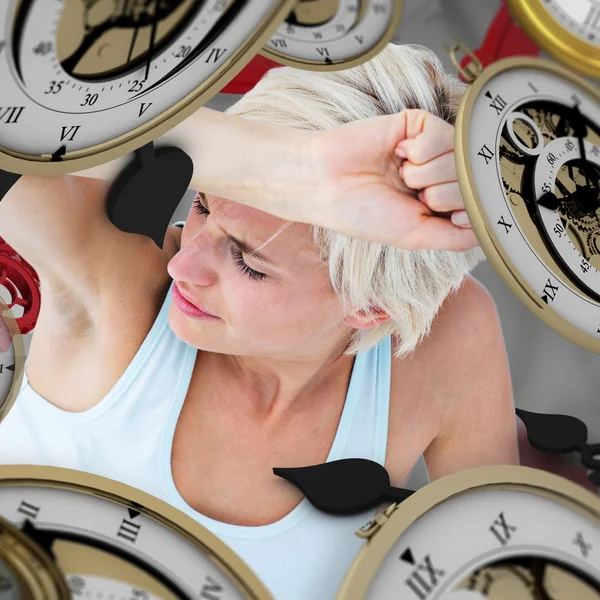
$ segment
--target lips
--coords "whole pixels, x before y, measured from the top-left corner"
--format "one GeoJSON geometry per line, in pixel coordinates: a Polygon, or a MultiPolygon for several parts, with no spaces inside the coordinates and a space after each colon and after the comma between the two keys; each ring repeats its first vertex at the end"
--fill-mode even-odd
{"type": "Polygon", "coordinates": [[[184,299],[195,307],[199,310],[211,316],[216,316],[208,311],[194,300],[183,290],[182,290],[180,286],[175,283],[174,285],[184,299]]]}

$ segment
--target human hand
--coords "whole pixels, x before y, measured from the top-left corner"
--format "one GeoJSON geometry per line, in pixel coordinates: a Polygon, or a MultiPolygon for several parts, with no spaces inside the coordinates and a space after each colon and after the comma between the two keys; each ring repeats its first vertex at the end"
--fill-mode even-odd
{"type": "Polygon", "coordinates": [[[338,128],[316,132],[315,142],[321,167],[318,178],[317,207],[307,201],[302,220],[324,226],[350,236],[405,249],[432,249],[465,251],[479,244],[467,220],[454,162],[454,127],[431,113],[417,109],[349,123],[338,128]]]}

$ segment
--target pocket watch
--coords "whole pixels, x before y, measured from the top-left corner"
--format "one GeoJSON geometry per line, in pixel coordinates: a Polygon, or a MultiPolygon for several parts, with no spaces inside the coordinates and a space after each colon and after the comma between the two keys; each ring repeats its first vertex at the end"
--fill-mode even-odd
{"type": "Polygon", "coordinates": [[[600,77],[600,3],[596,0],[506,0],[507,5],[516,19],[531,39],[537,43],[543,50],[566,65],[589,76],[600,77]]]}
{"type": "Polygon", "coordinates": [[[25,354],[22,336],[13,314],[0,297],[0,422],[4,419],[14,404],[22,384],[24,373],[25,354]]]}
{"type": "Polygon", "coordinates": [[[402,12],[403,0],[299,0],[276,32],[260,52],[262,56],[282,64],[315,71],[340,70],[356,66],[368,61],[382,50],[387,43],[391,41],[398,29],[402,12]]]}
{"type": "Polygon", "coordinates": [[[451,51],[453,61],[465,79],[471,83],[459,110],[455,130],[455,153],[458,178],[466,209],[475,234],[490,263],[514,294],[539,318],[563,337],[592,352],[600,353],[600,96],[595,87],[555,63],[537,58],[511,58],[499,61],[483,70],[478,59],[458,44],[451,51]],[[455,52],[462,49],[474,60],[463,67],[459,65],[455,52]]]}
{"type": "Polygon", "coordinates": [[[296,4],[296,0],[156,0],[142,2],[131,0],[99,0],[92,2],[81,0],[7,0],[0,11],[0,170],[23,175],[57,175],[92,168],[145,146],[189,116],[212,97],[245,66],[264,45],[296,4]]]}
{"type": "Polygon", "coordinates": [[[91,474],[62,468],[22,465],[0,466],[0,599],[5,600],[62,600],[70,596],[101,600],[273,600],[256,576],[229,547],[197,522],[161,500],[124,484],[91,474]],[[60,592],[66,585],[71,594],[67,596],[60,592]],[[53,596],[45,591],[53,587],[57,589],[53,596]]]}
{"type": "Polygon", "coordinates": [[[562,477],[529,467],[498,465],[471,468],[445,476],[414,492],[390,486],[389,476],[383,465],[364,459],[345,459],[308,467],[275,469],[275,473],[296,485],[316,508],[334,514],[351,514],[390,500],[392,504],[355,533],[365,541],[338,589],[335,600],[387,600],[394,598],[415,600],[600,600],[600,498],[562,477]]]}
{"type": "Polygon", "coordinates": [[[600,600],[600,499],[582,488],[560,477],[531,468],[495,465],[468,469],[442,478],[429,484],[398,505],[394,504],[356,533],[367,540],[340,587],[336,600],[385,600],[393,596],[414,600],[484,600],[531,600],[545,598],[556,600],[600,600]]]}

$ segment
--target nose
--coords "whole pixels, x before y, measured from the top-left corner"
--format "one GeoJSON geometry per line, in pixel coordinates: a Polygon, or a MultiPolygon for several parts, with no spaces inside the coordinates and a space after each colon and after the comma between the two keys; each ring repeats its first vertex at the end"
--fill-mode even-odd
{"type": "Polygon", "coordinates": [[[206,233],[206,228],[196,234],[195,237],[170,260],[167,266],[167,270],[172,279],[176,281],[184,281],[192,285],[201,286],[205,286],[212,285],[216,280],[217,276],[215,251],[210,246],[209,237],[206,233]]]}

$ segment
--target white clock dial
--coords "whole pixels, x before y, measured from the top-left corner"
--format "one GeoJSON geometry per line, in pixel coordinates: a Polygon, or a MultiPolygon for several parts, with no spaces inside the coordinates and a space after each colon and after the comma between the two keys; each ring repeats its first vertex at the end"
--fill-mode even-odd
{"type": "MultiPolygon", "coordinates": [[[[511,68],[497,67],[497,72],[483,83],[474,99],[469,117],[468,146],[464,159],[472,171],[471,185],[478,198],[477,209],[469,207],[473,221],[483,216],[485,231],[478,233],[493,236],[493,253],[501,251],[511,264],[507,266],[509,285],[526,286],[530,307],[560,315],[573,330],[600,341],[600,218],[599,182],[600,105],[592,93],[553,71],[511,63],[511,68]],[[585,126],[585,161],[574,131],[576,105],[585,126]],[[544,207],[542,197],[548,191],[558,206],[544,207]]],[[[546,322],[553,325],[549,315],[546,322]]],[[[503,257],[503,268],[508,264],[503,257]]]]}
{"type": "Polygon", "coordinates": [[[600,47],[600,0],[545,0],[542,4],[555,19],[564,27],[587,42],[600,47]]]}
{"type": "MultiPolygon", "coordinates": [[[[25,356],[22,337],[18,331],[18,327],[10,311],[6,306],[4,300],[0,294],[0,421],[7,415],[15,400],[23,380],[25,356]]],[[[2,286],[0,286],[0,292],[2,291],[2,286]]]]}
{"type": "Polygon", "coordinates": [[[267,600],[266,591],[251,590],[247,575],[251,572],[237,558],[239,565],[228,565],[225,545],[190,519],[164,503],[133,488],[85,473],[48,467],[15,467],[0,468],[0,516],[19,528],[28,537],[53,555],[74,596],[98,600],[131,600],[192,600],[215,597],[221,600],[267,600]],[[46,477],[30,478],[32,468],[46,477]],[[227,571],[238,566],[245,572],[227,571]]]}
{"type": "Polygon", "coordinates": [[[259,50],[293,5],[293,0],[159,0],[155,2],[117,2],[102,0],[92,3],[81,0],[10,0],[0,11],[0,138],[0,169],[3,147],[6,154],[42,161],[64,162],[99,152],[124,143],[124,136],[139,136],[173,116],[169,111],[174,107],[185,117],[219,91],[259,50]]]}
{"type": "Polygon", "coordinates": [[[514,581],[512,589],[517,590],[519,585],[526,591],[540,585],[557,600],[569,599],[568,590],[558,588],[556,581],[569,581],[590,591],[590,600],[600,598],[600,525],[582,513],[550,498],[516,489],[477,489],[453,497],[435,506],[408,528],[389,551],[369,587],[364,600],[386,600],[397,596],[409,600],[459,600],[487,598],[489,585],[516,570],[524,571],[522,578],[512,574],[514,581]]]}
{"type": "Polygon", "coordinates": [[[399,25],[402,3],[398,0],[300,0],[266,45],[261,53],[273,60],[311,69],[319,68],[335,70],[365,61],[391,40],[399,25]]]}

